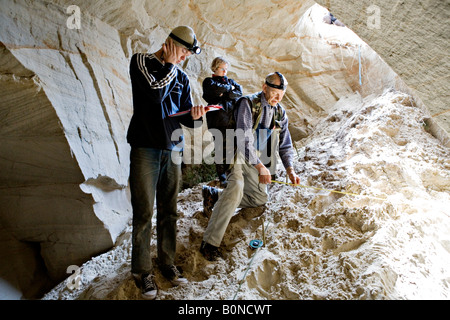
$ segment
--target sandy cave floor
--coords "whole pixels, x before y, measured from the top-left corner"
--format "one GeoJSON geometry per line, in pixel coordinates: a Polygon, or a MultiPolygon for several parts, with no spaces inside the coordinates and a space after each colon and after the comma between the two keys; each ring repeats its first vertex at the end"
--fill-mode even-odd
{"type": "MultiPolygon", "coordinates": [[[[297,146],[297,160],[295,167],[305,185],[362,195],[358,197],[321,190],[278,184],[270,185],[271,199],[264,208],[238,210],[231,221],[222,244],[225,258],[214,263],[206,261],[198,251],[208,220],[202,211],[201,185],[183,191],[179,197],[178,265],[182,267],[190,284],[175,288],[156,271],[160,291],[157,299],[165,300],[184,299],[296,299],[448,299],[450,295],[450,211],[450,151],[426,131],[424,112],[417,108],[409,95],[394,91],[387,91],[381,96],[361,99],[358,94],[341,99],[327,117],[318,123],[313,134],[297,146]],[[261,239],[264,222],[266,245],[258,250],[249,249],[249,240],[261,239]]],[[[85,263],[80,269],[79,288],[71,290],[68,281],[62,282],[42,299],[142,299],[130,273],[131,245],[131,227],[128,227],[113,249],[85,263]]],[[[284,170],[279,170],[278,180],[285,181],[284,170]]],[[[156,253],[156,242],[153,238],[152,245],[156,253]]]]}

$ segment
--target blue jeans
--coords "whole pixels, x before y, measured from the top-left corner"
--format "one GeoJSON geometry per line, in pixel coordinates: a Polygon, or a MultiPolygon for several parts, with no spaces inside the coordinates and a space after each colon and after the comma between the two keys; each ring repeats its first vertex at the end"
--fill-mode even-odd
{"type": "Polygon", "coordinates": [[[160,263],[169,265],[174,263],[176,248],[176,233],[178,216],[177,211],[177,198],[180,186],[181,172],[181,165],[173,163],[171,156],[172,151],[149,148],[132,148],[130,155],[130,180],[131,202],[133,210],[132,253],[131,273],[153,273],[153,266],[151,254],[152,220],[155,196],[156,198],[157,217],[156,221],[157,243],[157,255],[160,263]]]}

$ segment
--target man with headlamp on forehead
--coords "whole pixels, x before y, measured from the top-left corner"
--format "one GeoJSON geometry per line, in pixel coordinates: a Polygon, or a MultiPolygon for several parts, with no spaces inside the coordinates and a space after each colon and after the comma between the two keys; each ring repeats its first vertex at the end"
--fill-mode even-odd
{"type": "Polygon", "coordinates": [[[267,76],[260,92],[240,98],[235,112],[236,130],[236,153],[235,160],[227,174],[228,185],[223,191],[210,187],[204,186],[204,203],[212,207],[212,213],[199,250],[207,260],[213,261],[221,256],[219,248],[230,220],[237,208],[259,207],[265,204],[269,199],[267,185],[271,183],[272,176],[276,171],[276,164],[277,160],[274,151],[278,149],[279,156],[290,180],[294,184],[300,184],[300,179],[295,172],[292,164],[294,155],[292,142],[288,127],[288,118],[285,110],[280,104],[287,87],[287,81],[281,73],[275,72],[267,76]]]}

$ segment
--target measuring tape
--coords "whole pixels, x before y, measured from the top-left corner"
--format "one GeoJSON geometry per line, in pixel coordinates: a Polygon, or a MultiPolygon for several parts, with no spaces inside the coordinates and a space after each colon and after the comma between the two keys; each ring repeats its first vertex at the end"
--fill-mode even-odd
{"type": "Polygon", "coordinates": [[[331,192],[348,195],[355,196],[363,197],[367,197],[373,199],[384,201],[387,199],[375,197],[365,195],[361,195],[352,193],[345,192],[334,190],[321,188],[296,184],[284,182],[274,180],[270,180],[274,183],[282,184],[299,187],[308,188],[323,191],[331,192]]]}

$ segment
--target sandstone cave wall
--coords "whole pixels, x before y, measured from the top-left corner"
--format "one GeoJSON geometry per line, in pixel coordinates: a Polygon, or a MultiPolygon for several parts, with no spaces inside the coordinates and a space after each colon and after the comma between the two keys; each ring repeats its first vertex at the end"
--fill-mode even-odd
{"type": "Polygon", "coordinates": [[[127,75],[127,65],[117,31],[97,19],[84,18],[85,28],[78,30],[67,29],[67,14],[64,8],[39,1],[2,1],[0,15],[1,32],[0,45],[0,123],[0,190],[0,226],[2,237],[0,270],[2,277],[13,286],[22,290],[26,298],[39,294],[39,287],[44,288],[69,276],[66,272],[69,265],[80,265],[88,259],[110,248],[129,220],[131,213],[126,187],[127,183],[128,147],[124,138],[131,111],[129,83],[127,75]]]}
{"type": "Polygon", "coordinates": [[[450,19],[450,0],[402,0],[394,1],[372,0],[317,0],[316,2],[326,7],[374,49],[401,78],[407,85],[411,93],[419,97],[423,102],[422,108],[428,109],[430,114],[430,124],[433,128],[434,133],[445,145],[450,146],[450,110],[448,106],[450,87],[449,73],[450,67],[450,37],[447,24],[450,19]]]}

